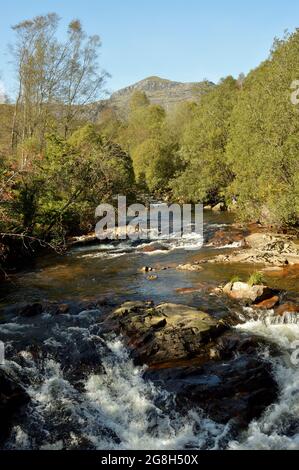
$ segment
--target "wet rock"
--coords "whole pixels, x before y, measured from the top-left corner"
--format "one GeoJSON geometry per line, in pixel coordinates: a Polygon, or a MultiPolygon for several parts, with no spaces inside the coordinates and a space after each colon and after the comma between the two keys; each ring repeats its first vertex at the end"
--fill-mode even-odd
{"type": "MultiPolygon", "coordinates": [[[[279,348],[272,343],[267,342],[267,340],[255,335],[250,334],[246,332],[240,332],[234,329],[227,331],[214,341],[212,348],[214,353],[214,358],[221,360],[226,360],[233,359],[237,356],[241,356],[243,354],[252,355],[258,358],[261,347],[266,347],[273,357],[279,354],[279,348]]],[[[229,316],[228,320],[233,325],[234,317],[229,316]]]]}
{"type": "Polygon", "coordinates": [[[282,316],[287,313],[298,313],[299,315],[299,305],[291,302],[287,302],[289,303],[285,303],[277,307],[274,312],[275,312],[275,315],[282,316]]]}
{"type": "Polygon", "coordinates": [[[158,276],[156,275],[151,275],[147,277],[147,280],[152,281],[154,281],[158,279],[158,276]]]}
{"type": "MultiPolygon", "coordinates": [[[[190,366],[156,370],[152,369],[145,373],[145,377],[161,387],[174,394],[176,403],[185,413],[192,407],[197,406],[206,412],[209,417],[220,423],[226,424],[232,420],[241,428],[246,427],[251,420],[260,416],[267,406],[274,402],[277,397],[277,385],[271,373],[271,369],[268,363],[257,356],[246,352],[234,358],[220,361],[211,361],[201,366],[190,366]]],[[[236,344],[232,347],[235,351],[236,344]]]]}
{"type": "Polygon", "coordinates": [[[216,205],[212,207],[212,210],[216,212],[219,212],[226,211],[226,207],[225,203],[221,202],[216,205]]]}
{"type": "Polygon", "coordinates": [[[210,315],[195,308],[184,305],[167,303],[154,307],[144,303],[136,302],[126,302],[105,319],[104,324],[108,329],[121,333],[127,338],[127,343],[132,351],[132,355],[137,363],[155,364],[193,357],[199,354],[206,354],[205,346],[214,338],[220,335],[227,327],[223,321],[214,318],[210,315]]]}
{"type": "Polygon", "coordinates": [[[189,264],[182,265],[178,265],[176,268],[177,270],[184,271],[194,271],[196,272],[203,271],[203,267],[198,264],[194,263],[196,264],[187,263],[189,264]]]}
{"type": "Polygon", "coordinates": [[[154,242],[147,245],[141,247],[136,250],[145,253],[151,253],[157,251],[168,251],[168,248],[164,245],[158,242],[154,242]]]}
{"type": "Polygon", "coordinates": [[[273,308],[278,304],[280,300],[279,296],[276,295],[268,299],[266,299],[251,306],[254,308],[257,309],[265,310],[269,310],[273,308]]]}
{"type": "Polygon", "coordinates": [[[148,266],[145,266],[141,268],[141,271],[144,272],[150,272],[154,270],[152,267],[148,266]]]}
{"type": "Polygon", "coordinates": [[[5,438],[9,431],[11,427],[14,414],[24,405],[30,401],[29,395],[27,394],[25,390],[16,380],[16,379],[2,368],[0,366],[0,413],[1,417],[0,424],[0,439],[5,438]]]}
{"type": "Polygon", "coordinates": [[[249,284],[241,282],[232,282],[225,285],[222,292],[226,294],[230,297],[237,300],[244,300],[249,301],[253,303],[259,303],[267,299],[273,298],[276,293],[272,288],[271,290],[268,286],[262,285],[256,285],[250,286],[249,284]]]}
{"type": "Polygon", "coordinates": [[[43,312],[43,308],[42,304],[38,303],[32,303],[34,304],[29,304],[25,305],[20,311],[19,314],[24,317],[31,317],[39,315],[43,312]]]}
{"type": "Polygon", "coordinates": [[[267,266],[286,266],[299,264],[299,250],[298,245],[295,244],[292,236],[260,233],[254,233],[245,238],[247,248],[246,250],[238,251],[228,255],[219,255],[208,261],[212,263],[242,263],[259,264],[267,266]]]}
{"type": "Polygon", "coordinates": [[[66,304],[59,304],[57,307],[57,313],[60,314],[65,314],[69,312],[70,308],[70,306],[69,305],[65,303],[66,304]]]}
{"type": "Polygon", "coordinates": [[[230,228],[226,230],[220,230],[215,233],[208,241],[208,246],[220,247],[230,245],[236,244],[239,247],[244,247],[246,243],[245,240],[246,232],[245,230],[237,229],[230,228]]]}

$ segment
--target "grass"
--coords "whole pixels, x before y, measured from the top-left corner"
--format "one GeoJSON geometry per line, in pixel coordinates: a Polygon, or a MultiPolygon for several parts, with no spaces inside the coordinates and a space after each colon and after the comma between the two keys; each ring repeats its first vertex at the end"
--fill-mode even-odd
{"type": "Polygon", "coordinates": [[[241,282],[241,280],[240,276],[236,275],[235,275],[230,279],[230,283],[232,283],[232,284],[237,282],[241,282]]]}
{"type": "Polygon", "coordinates": [[[255,285],[261,285],[265,282],[264,275],[260,272],[255,272],[253,273],[252,273],[247,282],[250,287],[251,285],[251,287],[255,285]]]}

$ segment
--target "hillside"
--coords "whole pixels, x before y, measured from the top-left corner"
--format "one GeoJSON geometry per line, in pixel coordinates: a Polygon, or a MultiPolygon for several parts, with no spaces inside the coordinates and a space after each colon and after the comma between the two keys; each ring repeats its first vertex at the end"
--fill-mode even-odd
{"type": "Polygon", "coordinates": [[[208,89],[215,85],[209,81],[185,83],[168,80],[153,76],[142,80],[132,85],[122,89],[112,94],[110,100],[109,100],[117,110],[127,110],[131,95],[137,90],[145,92],[151,103],[161,105],[168,111],[172,109],[177,104],[184,101],[196,100],[208,89]]]}

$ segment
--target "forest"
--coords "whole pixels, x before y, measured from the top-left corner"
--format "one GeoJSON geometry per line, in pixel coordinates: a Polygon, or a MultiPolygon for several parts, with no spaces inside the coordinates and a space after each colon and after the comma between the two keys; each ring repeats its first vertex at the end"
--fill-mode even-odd
{"type": "Polygon", "coordinates": [[[0,105],[0,228],[1,236],[0,251],[1,263],[4,267],[16,243],[31,245],[34,241],[57,249],[65,245],[67,237],[91,232],[95,226],[94,210],[99,203],[112,201],[115,195],[124,194],[130,199],[141,202],[147,196],[173,202],[201,202],[207,206],[222,202],[243,221],[254,221],[286,228],[298,226],[299,215],[299,107],[292,103],[292,83],[299,78],[299,30],[287,34],[281,39],[275,39],[268,58],[246,76],[223,78],[217,85],[208,87],[203,94],[192,102],[181,103],[172,112],[167,112],[160,106],[151,103],[144,92],[136,92],[132,95],[128,112],[121,116],[114,108],[105,105],[105,87],[109,75],[100,67],[99,60],[101,41],[98,36],[87,36],[79,20],[70,22],[64,41],[58,40],[59,17],[53,13],[27,20],[14,26],[15,42],[10,51],[15,67],[17,94],[0,105]]]}

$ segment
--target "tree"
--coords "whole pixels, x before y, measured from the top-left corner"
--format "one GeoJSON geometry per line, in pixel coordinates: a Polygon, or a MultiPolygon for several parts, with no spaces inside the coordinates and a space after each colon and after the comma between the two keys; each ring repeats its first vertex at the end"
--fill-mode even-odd
{"type": "MultiPolygon", "coordinates": [[[[68,28],[67,40],[63,42],[57,41],[57,32],[59,18],[54,12],[44,16],[40,16],[22,22],[12,27],[17,37],[16,44],[12,51],[16,65],[18,81],[18,95],[16,101],[12,129],[11,145],[14,151],[18,145],[22,146],[27,139],[35,139],[40,147],[44,146],[46,133],[56,128],[62,131],[65,138],[73,131],[84,111],[84,107],[99,98],[107,73],[101,71],[98,64],[98,53],[101,43],[98,36],[87,37],[82,28],[81,23],[77,20],[72,21],[68,28]]],[[[21,166],[27,165],[27,154],[22,150],[21,166]]]]}
{"type": "Polygon", "coordinates": [[[132,153],[134,168],[136,178],[139,183],[145,182],[150,192],[165,192],[168,188],[169,180],[173,177],[175,170],[175,158],[171,155],[170,148],[158,139],[149,138],[135,147],[132,153]]]}
{"type": "Polygon", "coordinates": [[[61,89],[61,100],[64,105],[63,108],[64,136],[67,137],[72,130],[72,125],[75,119],[79,118],[83,107],[94,102],[100,98],[104,83],[108,74],[99,68],[98,59],[99,49],[101,46],[101,41],[99,36],[95,35],[88,37],[82,28],[80,20],[74,20],[69,24],[68,33],[68,41],[65,46],[66,50],[66,58],[63,65],[63,77],[61,89]]]}
{"type": "MultiPolygon", "coordinates": [[[[43,138],[44,129],[48,127],[49,109],[49,105],[53,98],[57,93],[58,81],[57,68],[59,64],[60,47],[55,38],[59,19],[57,15],[53,13],[45,16],[40,16],[36,17],[32,20],[26,20],[14,26],[13,29],[17,36],[16,44],[12,51],[16,64],[18,84],[18,93],[15,106],[12,129],[11,145],[14,150],[19,143],[23,144],[26,139],[36,136],[39,140],[43,138]]],[[[26,156],[22,151],[22,166],[26,165],[26,156]]]]}
{"type": "Polygon", "coordinates": [[[135,111],[135,110],[139,108],[146,107],[150,104],[150,102],[145,92],[138,90],[136,90],[132,95],[130,99],[129,106],[129,110],[131,113],[135,111]]]}
{"type": "Polygon", "coordinates": [[[299,217],[299,137],[298,108],[292,104],[290,87],[293,81],[298,78],[299,60],[299,29],[292,34],[287,35],[281,40],[275,40],[269,59],[262,63],[258,68],[251,72],[244,82],[243,89],[233,113],[232,118],[229,144],[227,150],[228,162],[235,176],[234,180],[228,188],[228,196],[235,195],[238,200],[238,206],[243,218],[257,219],[282,225],[289,224],[297,224],[299,217]]]}
{"type": "Polygon", "coordinates": [[[237,99],[238,89],[237,82],[231,77],[226,77],[217,87],[213,87],[210,92],[204,95],[198,105],[192,108],[191,120],[185,128],[181,141],[181,147],[179,153],[183,163],[183,171],[179,172],[172,184],[173,191],[176,197],[183,200],[196,202],[200,201],[207,202],[214,202],[224,197],[224,192],[227,186],[231,182],[233,175],[226,160],[226,148],[229,134],[231,114],[237,99]]]}

